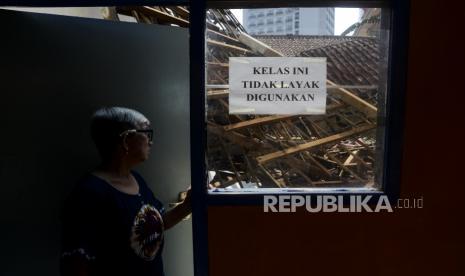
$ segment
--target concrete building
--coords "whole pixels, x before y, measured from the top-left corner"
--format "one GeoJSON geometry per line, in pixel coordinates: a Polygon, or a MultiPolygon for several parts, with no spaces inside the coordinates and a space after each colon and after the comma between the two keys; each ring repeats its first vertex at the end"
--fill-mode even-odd
{"type": "Polygon", "coordinates": [[[267,9],[243,9],[243,18],[244,26],[248,33],[254,35],[287,35],[291,34],[300,35],[334,35],[335,9],[333,8],[271,8],[267,9]]]}

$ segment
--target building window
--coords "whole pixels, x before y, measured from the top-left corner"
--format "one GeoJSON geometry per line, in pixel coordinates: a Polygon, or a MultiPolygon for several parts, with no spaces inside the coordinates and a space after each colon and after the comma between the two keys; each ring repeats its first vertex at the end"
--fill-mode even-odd
{"type": "MultiPolygon", "coordinates": [[[[207,169],[210,176],[207,184],[211,195],[235,192],[260,193],[275,189],[282,193],[296,189],[304,189],[306,194],[321,191],[333,193],[343,190],[349,193],[365,192],[378,194],[385,191],[385,133],[386,101],[393,91],[388,91],[390,40],[390,11],[386,7],[379,20],[371,25],[380,35],[376,38],[354,36],[349,39],[337,36],[308,36],[304,31],[311,26],[299,19],[300,15],[305,18],[304,9],[294,13],[294,24],[291,16],[279,17],[275,21],[275,34],[295,34],[295,37],[285,36],[281,39],[266,40],[266,36],[248,44],[237,43],[230,47],[218,48],[220,44],[207,44],[206,62],[229,65],[207,67],[206,75],[207,121],[207,169]],[[240,103],[234,102],[242,91],[230,90],[236,72],[230,71],[233,58],[264,57],[259,50],[263,43],[283,56],[278,58],[297,57],[307,60],[318,58],[325,61],[326,74],[322,82],[326,86],[323,108],[320,113],[305,108],[298,113],[293,109],[280,110],[275,113],[271,111],[259,111],[263,101],[282,101],[282,95],[277,97],[282,86],[262,97],[258,95],[264,91],[270,91],[262,87],[257,88],[253,85],[268,85],[257,76],[247,89],[247,99],[240,103]],[[312,38],[314,43],[308,43],[312,38]]],[[[326,9],[322,22],[316,23],[321,30],[321,34],[331,35],[334,29],[333,20],[334,8],[326,9]]],[[[258,21],[258,34],[272,34],[271,21],[267,19],[265,28],[264,20],[258,21]]],[[[275,15],[284,14],[282,9],[277,9],[275,15]]],[[[278,78],[270,73],[267,80],[278,78]]],[[[314,100],[309,96],[309,102],[314,100]]]]}

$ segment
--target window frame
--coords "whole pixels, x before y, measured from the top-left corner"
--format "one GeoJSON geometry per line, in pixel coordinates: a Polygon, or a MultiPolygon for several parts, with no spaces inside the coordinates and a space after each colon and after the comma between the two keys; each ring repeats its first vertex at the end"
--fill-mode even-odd
{"type": "Polygon", "coordinates": [[[218,205],[263,205],[263,196],[271,193],[263,192],[247,194],[239,192],[241,191],[216,194],[209,194],[206,188],[207,174],[205,161],[207,135],[205,117],[205,66],[205,15],[207,8],[265,8],[292,7],[381,7],[390,9],[390,31],[386,104],[386,111],[384,135],[383,173],[382,177],[381,190],[371,192],[343,191],[313,192],[301,189],[300,190],[272,193],[274,195],[305,195],[316,196],[324,194],[348,196],[349,195],[372,195],[372,202],[377,202],[380,196],[385,195],[393,202],[398,199],[400,188],[400,175],[402,151],[402,133],[403,125],[407,62],[408,31],[409,1],[394,0],[384,1],[295,1],[291,3],[283,1],[266,1],[262,0],[244,1],[211,0],[204,3],[197,1],[191,3],[191,122],[191,145],[197,145],[191,156],[192,174],[196,176],[192,178],[199,190],[195,195],[204,202],[205,206],[218,205]],[[199,88],[204,93],[198,93],[199,88]]]}

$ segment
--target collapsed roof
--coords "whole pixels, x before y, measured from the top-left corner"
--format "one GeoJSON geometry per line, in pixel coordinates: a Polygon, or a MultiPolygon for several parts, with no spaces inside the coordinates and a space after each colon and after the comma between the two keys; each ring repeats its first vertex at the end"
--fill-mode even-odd
{"type": "MultiPolygon", "coordinates": [[[[382,133],[377,130],[378,106],[384,88],[379,86],[381,77],[379,41],[375,38],[327,36],[264,36],[250,37],[229,10],[209,9],[207,13],[206,52],[207,140],[207,168],[210,173],[209,185],[211,189],[261,187],[281,188],[287,187],[376,187],[380,174],[380,149],[382,133]],[[241,56],[294,56],[327,58],[327,82],[328,94],[326,115],[229,115],[228,90],[229,57],[241,56]]],[[[174,25],[185,28],[189,26],[189,11],[182,7],[126,7],[113,9],[109,17],[121,14],[132,16],[140,23],[174,25]]]]}

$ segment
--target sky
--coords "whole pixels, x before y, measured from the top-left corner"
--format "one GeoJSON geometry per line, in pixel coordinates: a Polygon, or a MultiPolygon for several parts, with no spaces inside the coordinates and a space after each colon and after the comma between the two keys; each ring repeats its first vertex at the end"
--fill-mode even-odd
{"type": "MultiPolygon", "coordinates": [[[[360,14],[358,8],[336,8],[335,11],[335,35],[339,35],[350,26],[354,23],[359,21],[360,14]]],[[[242,9],[231,9],[231,10],[235,16],[239,21],[242,25],[243,22],[242,19],[242,9]]]]}

